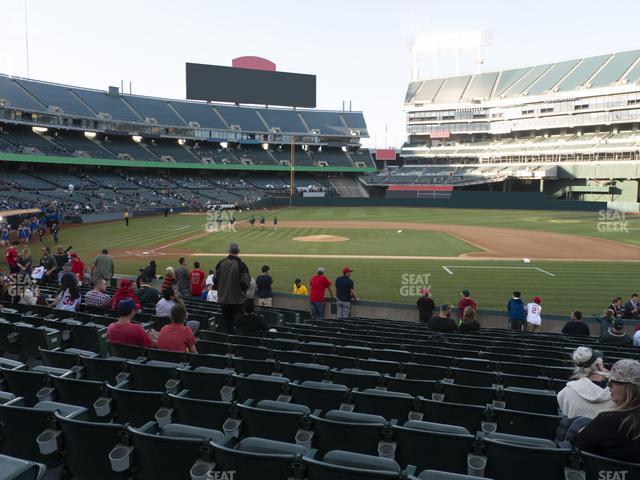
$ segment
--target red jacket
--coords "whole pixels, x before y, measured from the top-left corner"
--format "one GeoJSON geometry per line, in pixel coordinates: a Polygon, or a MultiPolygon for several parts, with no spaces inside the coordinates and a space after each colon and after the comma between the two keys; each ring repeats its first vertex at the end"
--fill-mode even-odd
{"type": "Polygon", "coordinates": [[[463,297],[459,300],[458,305],[458,316],[459,320],[462,320],[464,311],[465,308],[469,306],[472,307],[477,313],[478,307],[477,303],[471,298],[469,297],[463,297]]]}
{"type": "Polygon", "coordinates": [[[74,273],[77,277],[79,281],[82,281],[84,278],[85,264],[78,258],[74,258],[71,268],[72,273],[74,273]]]}
{"type": "Polygon", "coordinates": [[[19,258],[19,255],[15,246],[11,246],[7,249],[6,253],[6,257],[7,263],[10,266],[16,266],[19,258]]]}

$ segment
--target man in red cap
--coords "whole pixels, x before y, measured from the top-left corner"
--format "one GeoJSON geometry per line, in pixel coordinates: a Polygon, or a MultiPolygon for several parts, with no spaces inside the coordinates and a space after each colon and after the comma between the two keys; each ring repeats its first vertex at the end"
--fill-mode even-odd
{"type": "Polygon", "coordinates": [[[350,278],[353,271],[348,267],[344,267],[342,271],[343,275],[335,280],[336,292],[336,307],[337,305],[336,316],[337,319],[346,319],[350,317],[351,303],[353,301],[358,301],[354,286],[354,281],[350,278]]]}
{"type": "Polygon", "coordinates": [[[526,331],[539,332],[541,328],[542,319],[541,318],[541,298],[536,296],[532,300],[526,307],[527,315],[526,322],[526,331]]]}

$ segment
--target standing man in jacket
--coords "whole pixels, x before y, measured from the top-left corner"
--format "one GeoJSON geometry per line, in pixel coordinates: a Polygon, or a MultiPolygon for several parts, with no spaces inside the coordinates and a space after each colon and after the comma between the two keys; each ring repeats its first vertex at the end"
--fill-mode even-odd
{"type": "Polygon", "coordinates": [[[526,318],[526,314],[525,305],[521,298],[521,291],[513,291],[513,297],[509,301],[507,305],[507,309],[509,317],[509,324],[510,328],[514,330],[521,331],[523,327],[526,318]]]}
{"type": "Polygon", "coordinates": [[[186,264],[186,259],[183,257],[179,257],[179,267],[175,271],[175,277],[177,281],[177,289],[182,298],[186,298],[191,295],[191,284],[189,276],[189,271],[186,264]]]}
{"type": "Polygon", "coordinates": [[[218,301],[222,306],[223,319],[227,333],[233,333],[233,319],[242,312],[242,307],[246,299],[246,290],[250,287],[251,277],[247,265],[239,258],[240,246],[236,243],[229,244],[229,255],[218,263],[215,268],[216,272],[214,287],[218,292],[218,301]]]}

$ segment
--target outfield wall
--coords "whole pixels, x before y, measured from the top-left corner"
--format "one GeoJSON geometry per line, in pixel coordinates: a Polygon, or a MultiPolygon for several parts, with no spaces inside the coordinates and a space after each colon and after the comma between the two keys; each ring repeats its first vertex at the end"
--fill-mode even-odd
{"type": "Polygon", "coordinates": [[[299,206],[304,207],[431,207],[456,208],[501,209],[544,210],[595,211],[607,209],[607,202],[588,202],[564,200],[547,200],[542,192],[490,192],[454,191],[450,198],[349,198],[339,197],[319,198],[277,197],[267,198],[263,201],[263,205],[269,207],[299,206]]]}

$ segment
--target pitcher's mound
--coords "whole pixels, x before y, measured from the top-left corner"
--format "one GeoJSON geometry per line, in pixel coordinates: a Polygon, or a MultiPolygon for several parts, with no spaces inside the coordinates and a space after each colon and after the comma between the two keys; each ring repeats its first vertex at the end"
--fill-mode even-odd
{"type": "Polygon", "coordinates": [[[335,242],[341,242],[349,240],[349,238],[340,236],[330,235],[311,235],[309,236],[294,237],[293,240],[297,241],[306,242],[318,242],[322,243],[335,242]]]}

